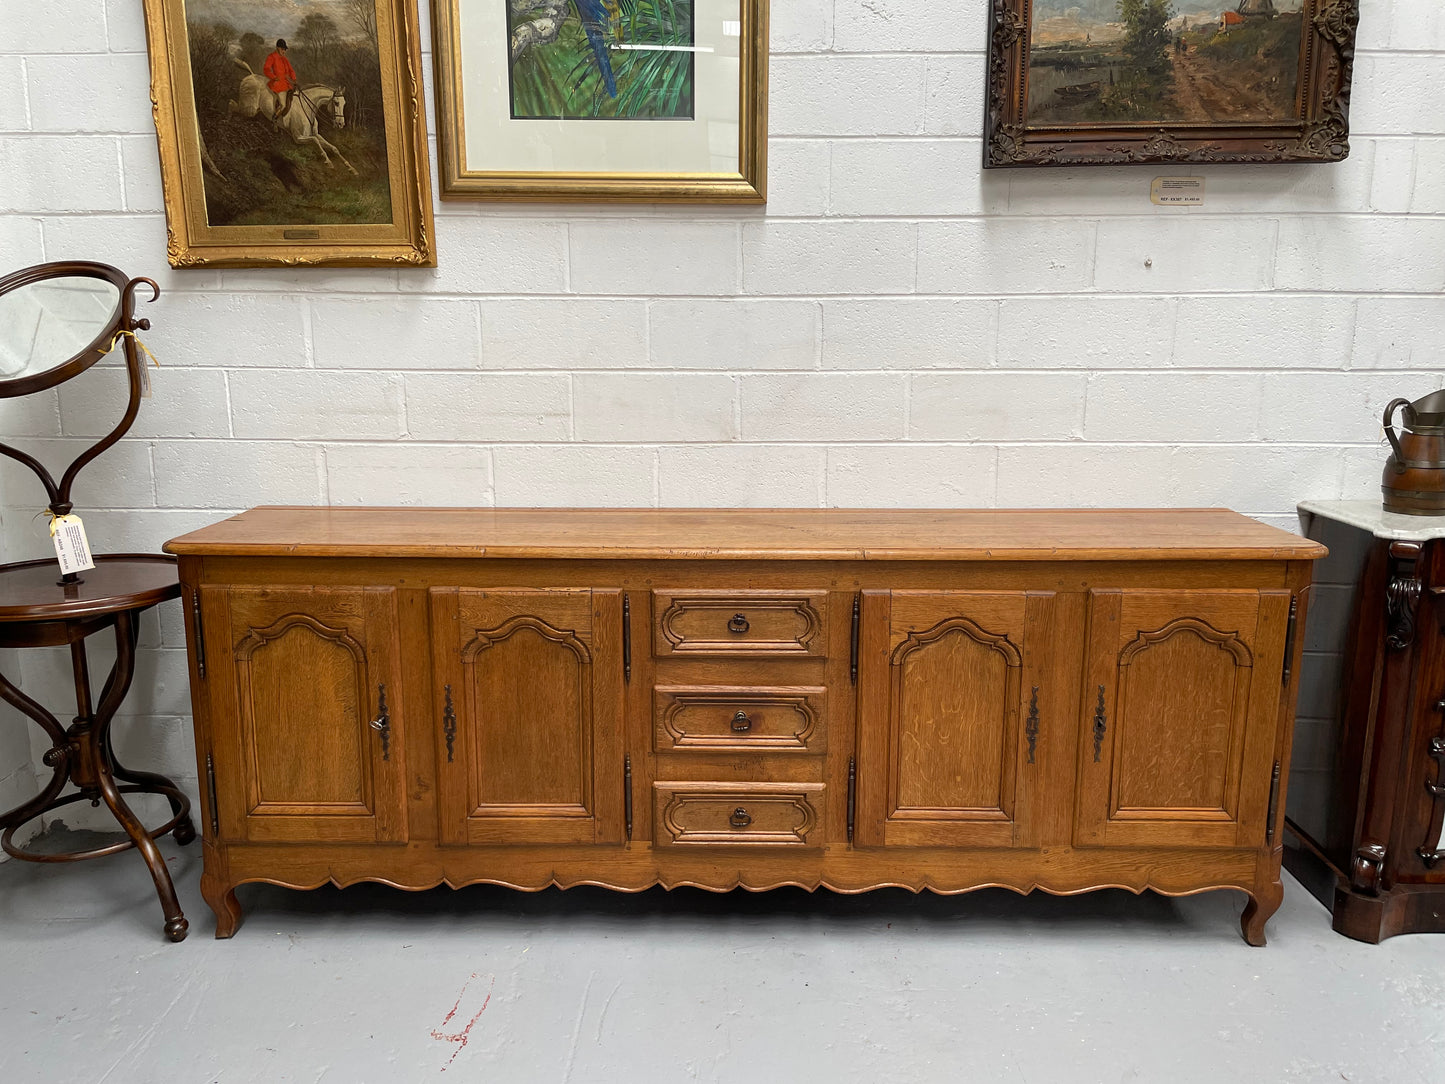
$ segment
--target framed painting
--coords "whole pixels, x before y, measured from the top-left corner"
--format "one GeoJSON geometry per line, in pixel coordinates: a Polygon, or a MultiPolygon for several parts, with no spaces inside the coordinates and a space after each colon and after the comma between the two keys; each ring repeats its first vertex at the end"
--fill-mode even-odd
{"type": "Polygon", "coordinates": [[[768,0],[432,0],[440,185],[442,199],[653,202],[762,203],[765,197],[768,39],[768,0]]]}
{"type": "Polygon", "coordinates": [[[416,0],[144,0],[156,123],[172,266],[435,265],[432,214],[416,0]]]}
{"type": "Polygon", "coordinates": [[[1332,162],[1348,155],[1348,108],[1359,0],[993,0],[984,157],[986,167],[1118,164],[1123,163],[1332,162]]]}

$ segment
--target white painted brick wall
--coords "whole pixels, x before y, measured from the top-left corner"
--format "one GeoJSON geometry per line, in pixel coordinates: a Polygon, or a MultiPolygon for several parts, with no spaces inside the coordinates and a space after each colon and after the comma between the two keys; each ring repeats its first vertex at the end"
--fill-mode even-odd
{"type": "MultiPolygon", "coordinates": [[[[96,258],[157,279],[163,290],[147,339],[163,362],[131,437],[84,473],[76,496],[98,549],[155,549],[168,538],[255,503],[979,506],[1229,505],[1283,525],[1300,497],[1372,497],[1382,457],[1377,418],[1387,399],[1440,387],[1445,365],[1445,110],[1445,10],[1437,0],[1369,0],[1360,26],[1352,158],[1332,166],[1209,167],[1203,208],[1159,208],[1147,196],[1154,168],[981,171],[987,0],[965,0],[942,26],[916,0],[774,0],[769,206],[761,208],[437,204],[438,269],[171,271],[164,262],[166,236],[146,76],[144,29],[136,0],[0,0],[0,273],[45,259],[96,258]]],[[[180,613],[168,605],[147,629],[145,674],[126,706],[133,740],[187,777],[180,613]]],[[[0,403],[0,435],[24,437],[53,467],[102,427],[120,374],[110,367],[56,394],[0,403]]],[[[46,553],[39,491],[26,474],[0,464],[0,553],[12,560],[46,553]]],[[[21,669],[28,689],[67,712],[66,668],[39,653],[21,669]]],[[[22,748],[0,742],[0,806],[29,779],[22,748]]]]}

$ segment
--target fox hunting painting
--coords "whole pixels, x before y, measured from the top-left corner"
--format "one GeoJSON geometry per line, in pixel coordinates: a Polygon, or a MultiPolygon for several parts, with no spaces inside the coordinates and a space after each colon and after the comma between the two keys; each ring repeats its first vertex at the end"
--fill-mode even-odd
{"type": "Polygon", "coordinates": [[[985,162],[989,166],[1119,163],[1337,161],[1348,154],[1348,103],[1359,0],[994,0],[985,162]]]}
{"type": "Polygon", "coordinates": [[[643,202],[761,202],[765,201],[768,0],[431,0],[441,197],[447,199],[643,202]]]}
{"type": "Polygon", "coordinates": [[[169,232],[168,255],[173,266],[350,264],[433,265],[431,209],[414,0],[146,0],[152,75],[169,232]]]}

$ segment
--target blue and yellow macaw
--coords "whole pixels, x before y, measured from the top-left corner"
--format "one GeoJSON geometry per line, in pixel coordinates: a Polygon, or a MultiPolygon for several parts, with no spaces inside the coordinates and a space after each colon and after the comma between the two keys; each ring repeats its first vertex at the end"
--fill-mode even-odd
{"type": "Polygon", "coordinates": [[[592,50],[609,96],[616,98],[617,88],[604,35],[611,17],[607,0],[572,0],[592,50]]]}

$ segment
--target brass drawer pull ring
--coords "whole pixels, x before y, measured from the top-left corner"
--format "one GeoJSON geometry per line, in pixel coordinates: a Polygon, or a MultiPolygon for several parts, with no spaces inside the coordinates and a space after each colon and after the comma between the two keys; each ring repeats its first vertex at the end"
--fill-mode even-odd
{"type": "Polygon", "coordinates": [[[739,710],[734,716],[731,723],[731,730],[738,732],[745,732],[751,729],[752,721],[745,711],[739,710]]]}
{"type": "Polygon", "coordinates": [[[729,621],[727,627],[730,632],[737,634],[744,634],[750,629],[750,623],[744,614],[740,613],[735,613],[729,621]]]}
{"type": "Polygon", "coordinates": [[[753,819],[744,807],[737,807],[730,816],[729,823],[736,828],[744,828],[750,825],[753,819]]]}

